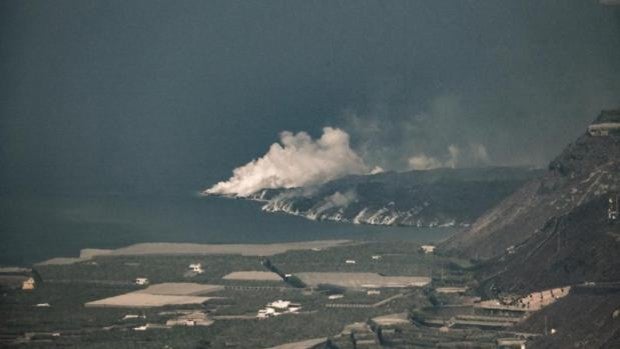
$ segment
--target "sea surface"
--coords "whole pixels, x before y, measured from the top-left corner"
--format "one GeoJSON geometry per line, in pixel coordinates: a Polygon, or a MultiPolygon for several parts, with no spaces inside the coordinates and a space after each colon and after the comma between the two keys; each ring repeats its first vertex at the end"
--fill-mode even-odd
{"type": "Polygon", "coordinates": [[[263,243],[331,239],[396,240],[412,240],[422,242],[434,242],[454,234],[455,228],[430,228],[390,227],[311,221],[304,218],[281,214],[268,214],[261,211],[259,203],[241,200],[193,195],[175,196],[141,196],[99,195],[90,197],[70,196],[25,196],[0,197],[0,265],[28,265],[54,257],[66,257],[77,256],[81,248],[116,248],[140,242],[244,243],[263,243]]]}

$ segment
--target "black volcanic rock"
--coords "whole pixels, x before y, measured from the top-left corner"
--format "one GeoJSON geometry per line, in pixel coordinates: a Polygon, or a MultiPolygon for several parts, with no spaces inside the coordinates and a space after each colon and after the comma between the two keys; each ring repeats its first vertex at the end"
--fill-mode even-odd
{"type": "MultiPolygon", "coordinates": [[[[563,151],[556,159],[551,162],[545,175],[530,181],[495,207],[477,219],[471,227],[457,234],[440,246],[442,250],[474,259],[487,259],[504,255],[509,248],[522,244],[545,227],[552,218],[563,216],[584,203],[620,191],[620,134],[612,132],[605,136],[595,136],[585,133],[563,151]]],[[[601,118],[609,119],[609,115],[615,115],[616,111],[603,113],[594,123],[600,123],[601,118]]]]}
{"type": "Polygon", "coordinates": [[[269,212],[279,212],[297,215],[316,220],[328,220],[359,224],[418,226],[424,227],[465,225],[474,221],[477,217],[521,186],[527,181],[539,175],[542,171],[523,168],[489,167],[485,168],[453,169],[440,169],[425,171],[391,172],[362,176],[350,176],[329,182],[317,187],[282,190],[268,190],[255,194],[251,199],[265,202],[263,210],[269,212]]]}

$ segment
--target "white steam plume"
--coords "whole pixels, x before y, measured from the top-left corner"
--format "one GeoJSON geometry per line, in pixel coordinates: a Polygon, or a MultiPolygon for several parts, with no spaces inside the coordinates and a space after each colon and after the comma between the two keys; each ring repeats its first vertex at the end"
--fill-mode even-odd
{"type": "Polygon", "coordinates": [[[317,214],[319,214],[327,210],[334,208],[347,207],[351,203],[357,201],[357,193],[353,190],[349,190],[343,194],[338,191],[331,195],[323,199],[322,203],[315,210],[317,214]]]}
{"type": "Polygon", "coordinates": [[[428,156],[425,154],[419,154],[409,158],[408,161],[409,169],[416,170],[427,170],[437,168],[444,167],[444,163],[437,159],[433,157],[428,156]]]}
{"type": "Polygon", "coordinates": [[[436,158],[422,153],[411,157],[408,160],[409,169],[416,170],[428,170],[438,168],[454,168],[462,166],[462,162],[475,165],[485,165],[489,163],[488,155],[485,147],[481,144],[470,144],[469,151],[462,152],[460,148],[455,145],[450,145],[448,148],[448,157],[444,162],[436,158]]]}
{"type": "Polygon", "coordinates": [[[267,153],[261,157],[235,169],[231,178],[226,181],[223,181],[204,191],[204,194],[225,195],[245,197],[264,189],[289,188],[320,184],[345,175],[370,173],[369,169],[364,162],[351,148],[349,142],[349,135],[341,129],[325,127],[322,136],[315,141],[305,132],[294,133],[287,131],[280,133],[280,143],[275,143],[271,145],[267,153]]]}

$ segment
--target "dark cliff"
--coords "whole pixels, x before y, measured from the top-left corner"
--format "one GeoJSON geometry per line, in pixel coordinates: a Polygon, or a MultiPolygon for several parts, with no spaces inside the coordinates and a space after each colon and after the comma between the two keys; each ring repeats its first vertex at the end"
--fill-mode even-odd
{"type": "MultiPolygon", "coordinates": [[[[550,164],[548,170],[543,176],[532,180],[476,220],[473,225],[457,234],[442,245],[442,250],[474,259],[487,259],[504,255],[509,248],[522,244],[543,229],[552,218],[566,215],[576,208],[592,200],[617,192],[620,188],[620,133],[613,131],[603,135],[593,135],[587,132],[570,145],[555,159],[550,164]]],[[[608,111],[602,113],[593,124],[608,123],[620,119],[620,111],[608,111]]]]}

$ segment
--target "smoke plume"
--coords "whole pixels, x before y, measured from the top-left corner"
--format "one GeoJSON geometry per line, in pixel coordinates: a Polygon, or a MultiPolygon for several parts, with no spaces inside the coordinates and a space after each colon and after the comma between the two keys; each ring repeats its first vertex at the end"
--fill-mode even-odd
{"type": "Polygon", "coordinates": [[[338,191],[331,195],[324,198],[320,205],[315,209],[316,214],[319,214],[327,210],[334,208],[347,207],[351,203],[357,201],[357,193],[353,190],[349,190],[343,194],[338,191]]]}
{"type": "Polygon", "coordinates": [[[489,161],[488,155],[485,147],[481,144],[470,144],[468,151],[463,151],[455,145],[450,145],[448,148],[448,157],[443,161],[434,157],[429,156],[423,153],[412,156],[408,160],[409,169],[414,170],[427,170],[444,167],[449,168],[454,168],[459,167],[488,165],[489,161]]]}
{"type": "Polygon", "coordinates": [[[266,154],[261,157],[235,169],[231,178],[221,182],[204,191],[204,194],[223,195],[245,197],[264,189],[291,188],[320,184],[345,175],[370,173],[370,169],[358,155],[350,147],[348,134],[339,128],[324,127],[322,136],[315,140],[305,132],[294,133],[287,131],[280,133],[280,142],[272,144],[266,154]]]}

